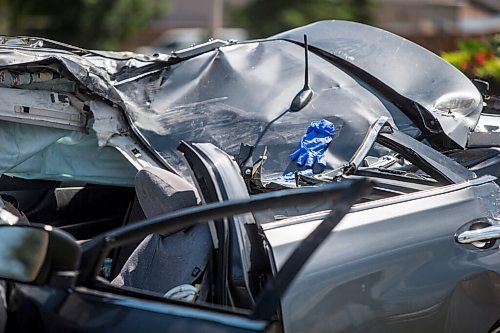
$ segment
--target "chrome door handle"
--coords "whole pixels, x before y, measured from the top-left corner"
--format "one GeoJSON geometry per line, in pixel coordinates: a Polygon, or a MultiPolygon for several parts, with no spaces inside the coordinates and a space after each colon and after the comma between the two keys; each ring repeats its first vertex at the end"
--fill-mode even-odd
{"type": "Polygon", "coordinates": [[[496,225],[478,229],[465,231],[457,235],[456,238],[457,242],[463,244],[471,244],[477,242],[482,242],[500,239],[500,225],[496,225]]]}

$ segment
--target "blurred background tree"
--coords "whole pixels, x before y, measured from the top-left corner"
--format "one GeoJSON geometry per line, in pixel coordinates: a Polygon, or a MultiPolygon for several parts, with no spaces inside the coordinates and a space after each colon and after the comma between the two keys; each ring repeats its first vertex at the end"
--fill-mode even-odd
{"type": "Polygon", "coordinates": [[[267,37],[280,32],[320,20],[326,20],[337,19],[350,20],[365,23],[371,23],[372,19],[371,11],[372,9],[372,4],[370,0],[310,0],[306,1],[300,0],[255,0],[242,7],[233,7],[229,9],[229,14],[236,25],[247,29],[251,37],[259,38],[263,37],[267,37]]]}
{"type": "Polygon", "coordinates": [[[38,36],[53,39],[86,48],[109,49],[117,49],[125,41],[141,31],[152,19],[166,12],[168,8],[168,0],[74,0],[70,1],[56,0],[0,0],[0,34],[38,36]]]}
{"type": "Polygon", "coordinates": [[[469,77],[472,78],[478,78],[495,81],[495,83],[500,83],[500,34],[493,36],[490,40],[485,41],[477,39],[469,39],[463,40],[458,43],[458,50],[450,52],[442,52],[441,56],[469,77]]]}

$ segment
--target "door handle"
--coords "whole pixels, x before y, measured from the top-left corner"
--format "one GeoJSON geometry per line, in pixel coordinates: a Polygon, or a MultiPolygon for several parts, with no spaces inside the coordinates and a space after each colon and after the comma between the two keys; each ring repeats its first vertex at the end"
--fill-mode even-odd
{"type": "Polygon", "coordinates": [[[463,244],[470,244],[478,242],[482,242],[493,241],[500,238],[500,225],[495,225],[473,230],[468,230],[461,233],[456,236],[457,242],[463,244]]]}

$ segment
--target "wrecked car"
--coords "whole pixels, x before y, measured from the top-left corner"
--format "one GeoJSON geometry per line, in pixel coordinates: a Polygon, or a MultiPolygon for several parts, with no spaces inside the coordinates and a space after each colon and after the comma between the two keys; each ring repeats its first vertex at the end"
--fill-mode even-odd
{"type": "Polygon", "coordinates": [[[168,54],[144,55],[125,52],[92,51],[40,38],[0,37],[0,190],[2,209],[0,277],[4,278],[4,301],[0,311],[1,324],[8,331],[132,332],[136,330],[246,332],[280,331],[351,332],[495,332],[500,325],[499,189],[497,183],[500,162],[497,115],[484,113],[486,99],[471,81],[434,54],[389,32],[353,22],[323,21],[260,40],[235,43],[217,40],[168,54]]]}

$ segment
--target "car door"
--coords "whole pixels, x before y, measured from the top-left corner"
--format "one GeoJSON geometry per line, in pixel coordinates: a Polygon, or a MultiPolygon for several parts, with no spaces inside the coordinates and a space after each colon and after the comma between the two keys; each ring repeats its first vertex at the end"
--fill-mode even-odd
{"type": "Polygon", "coordinates": [[[51,332],[119,332],[189,332],[196,331],[219,332],[264,332],[267,326],[266,322],[251,319],[245,314],[198,306],[170,302],[160,298],[138,293],[132,293],[128,294],[122,290],[114,292],[110,289],[103,288],[99,290],[92,288],[77,287],[68,293],[61,289],[47,286],[43,287],[25,286],[17,286],[16,293],[18,303],[10,307],[9,320],[6,332],[32,332],[36,331],[51,332]]]}
{"type": "MultiPolygon", "coordinates": [[[[425,145],[395,130],[384,129],[382,118],[377,129],[380,134],[367,137],[396,150],[435,179],[435,185],[428,182],[417,191],[388,198],[371,200],[354,205],[343,221],[312,257],[282,300],[283,323],[285,332],[322,331],[327,332],[376,331],[385,332],[420,332],[425,331],[448,332],[488,332],[500,318],[500,258],[495,240],[462,245],[457,240],[464,232],[498,224],[496,218],[500,212],[497,207],[499,190],[492,176],[475,177],[472,172],[425,145]]],[[[321,213],[312,213],[270,223],[261,223],[273,257],[274,269],[279,272],[299,242],[320,224],[321,213]]],[[[211,175],[196,172],[195,158],[191,156],[188,149],[183,149],[199,182],[207,183],[211,178],[218,194],[243,196],[247,189],[239,176],[239,170],[233,167],[215,147],[205,144],[194,144],[190,148],[213,164],[211,175]]],[[[396,188],[398,177],[391,175],[391,189],[396,188]]],[[[388,179],[374,179],[382,189],[388,179]]],[[[243,258],[242,254],[232,252],[230,258],[243,258]]]]}
{"type": "MultiPolygon", "coordinates": [[[[469,230],[477,229],[476,234],[488,226],[497,226],[499,190],[492,176],[483,176],[478,178],[440,154],[394,131],[398,138],[390,145],[397,149],[398,143],[406,142],[401,147],[416,163],[425,161],[428,173],[440,178],[443,185],[381,199],[370,200],[354,205],[335,231],[318,249],[292,284],[282,301],[282,312],[285,332],[313,331],[318,332],[489,332],[497,326],[500,318],[500,260],[498,244],[495,239],[473,242],[463,240],[469,230]]],[[[321,214],[310,214],[277,221],[262,226],[273,253],[278,270],[299,241],[321,221],[321,214]]],[[[384,140],[392,140],[390,133],[384,133],[384,140]]]]}

